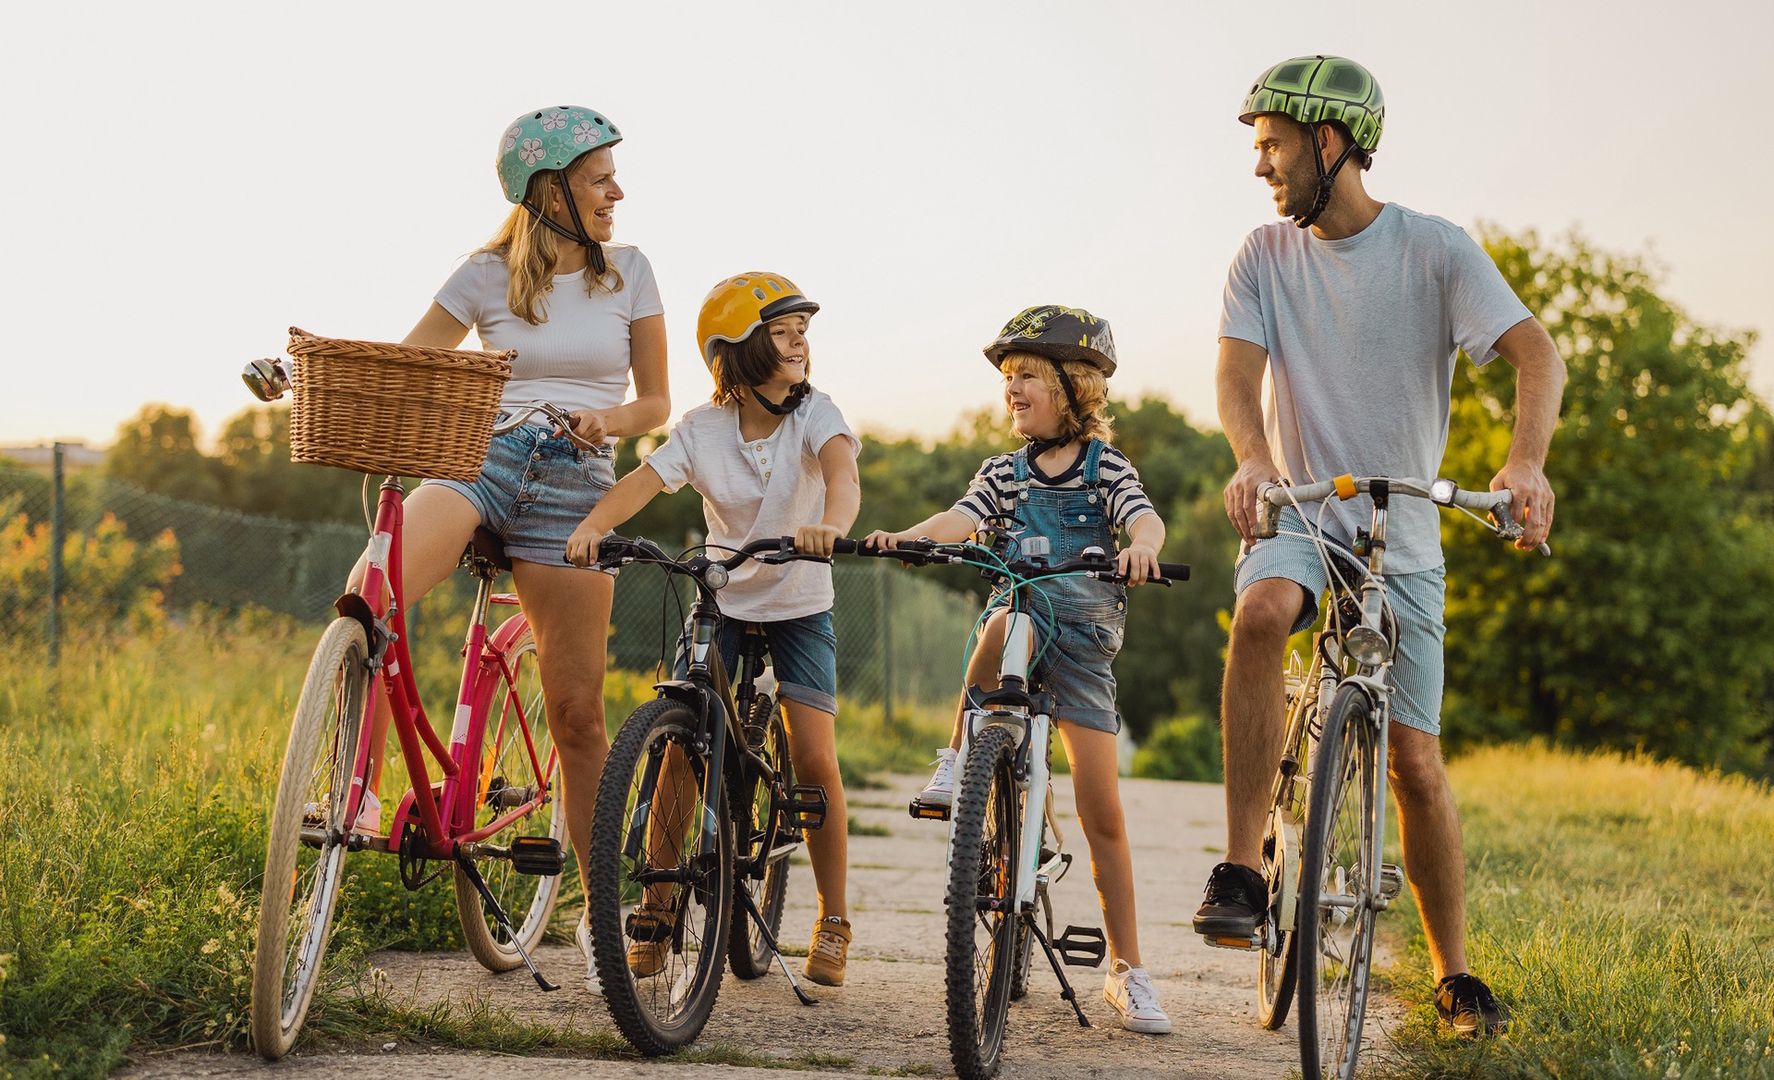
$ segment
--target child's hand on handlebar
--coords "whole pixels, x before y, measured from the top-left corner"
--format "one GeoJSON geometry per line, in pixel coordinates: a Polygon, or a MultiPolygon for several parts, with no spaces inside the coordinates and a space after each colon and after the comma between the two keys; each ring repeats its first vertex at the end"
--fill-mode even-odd
{"type": "Polygon", "coordinates": [[[1117,571],[1125,577],[1127,586],[1133,587],[1159,576],[1157,552],[1148,544],[1132,543],[1117,555],[1117,571]]]}
{"type": "Polygon", "coordinates": [[[843,536],[843,531],[835,526],[821,523],[801,526],[796,531],[794,540],[796,551],[803,554],[830,558],[834,552],[834,541],[843,536]]]}
{"type": "Polygon", "coordinates": [[[600,543],[609,531],[594,523],[592,515],[588,515],[575,529],[567,541],[566,550],[567,561],[577,566],[588,567],[596,563],[600,543]]]}
{"type": "Polygon", "coordinates": [[[893,551],[902,541],[919,539],[913,532],[891,532],[884,530],[875,530],[866,535],[861,541],[861,545],[872,550],[893,551]]]}

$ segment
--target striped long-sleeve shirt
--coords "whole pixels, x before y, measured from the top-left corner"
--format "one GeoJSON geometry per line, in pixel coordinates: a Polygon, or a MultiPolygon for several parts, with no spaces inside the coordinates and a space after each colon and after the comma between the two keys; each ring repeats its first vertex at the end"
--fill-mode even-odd
{"type": "MultiPolygon", "coordinates": [[[[1141,515],[1157,512],[1143,489],[1136,469],[1123,453],[1111,446],[1104,446],[1099,463],[1099,481],[1105,492],[1110,519],[1117,529],[1124,529],[1141,515]]],[[[968,492],[951,507],[978,522],[1001,511],[1014,497],[1015,470],[1012,452],[987,458],[971,481],[968,492]]],[[[1060,489],[1084,487],[1081,453],[1078,461],[1065,471],[1051,478],[1030,465],[1031,486],[1035,488],[1060,489]]]]}

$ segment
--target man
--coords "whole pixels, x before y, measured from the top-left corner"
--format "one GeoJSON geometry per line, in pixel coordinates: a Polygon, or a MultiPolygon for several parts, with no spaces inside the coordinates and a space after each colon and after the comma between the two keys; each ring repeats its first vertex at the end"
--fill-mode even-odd
{"type": "MultiPolygon", "coordinates": [[[[1224,492],[1227,515],[1244,539],[1221,708],[1230,841],[1226,861],[1215,867],[1193,926],[1209,940],[1255,936],[1268,907],[1260,847],[1283,735],[1282,659],[1288,636],[1314,624],[1326,578],[1308,542],[1285,536],[1259,541],[1254,537],[1257,488],[1266,481],[1314,482],[1344,473],[1434,478],[1445,451],[1456,351],[1483,365],[1499,355],[1516,369],[1516,420],[1508,459],[1489,486],[1510,489],[1525,551],[1547,539],[1555,502],[1543,466],[1559,410],[1565,369],[1547,333],[1518,300],[1480,247],[1451,222],[1370,198],[1362,183],[1384,128],[1384,100],[1371,74],[1347,58],[1314,56],[1288,60],[1265,71],[1248,94],[1239,120],[1255,128],[1256,175],[1270,185],[1279,214],[1293,219],[1255,229],[1234,260],[1225,290],[1217,373],[1219,413],[1239,466],[1224,492]],[[1261,396],[1266,366],[1272,382],[1265,412],[1261,396]]],[[[1438,745],[1445,583],[1436,506],[1420,499],[1391,501],[1386,572],[1401,628],[1393,685],[1389,764],[1408,874],[1422,918],[1435,977],[1437,1012],[1463,1034],[1494,1033],[1507,1027],[1507,1012],[1466,965],[1463,855],[1459,823],[1438,745]]],[[[1364,498],[1330,506],[1328,528],[1346,543],[1369,518],[1371,504],[1364,498]]]]}

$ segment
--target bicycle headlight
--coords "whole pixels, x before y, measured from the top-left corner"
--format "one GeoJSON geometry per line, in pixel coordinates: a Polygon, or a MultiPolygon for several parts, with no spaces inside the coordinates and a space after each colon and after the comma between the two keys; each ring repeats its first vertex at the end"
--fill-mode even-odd
{"type": "Polygon", "coordinates": [[[1344,635],[1343,642],[1345,651],[1359,663],[1371,667],[1376,667],[1385,662],[1391,655],[1391,645],[1387,638],[1380,631],[1364,625],[1359,625],[1352,628],[1344,635]]]}
{"type": "Polygon", "coordinates": [[[702,581],[712,590],[720,590],[729,582],[730,576],[729,571],[723,566],[716,564],[710,564],[704,572],[702,581]]]}

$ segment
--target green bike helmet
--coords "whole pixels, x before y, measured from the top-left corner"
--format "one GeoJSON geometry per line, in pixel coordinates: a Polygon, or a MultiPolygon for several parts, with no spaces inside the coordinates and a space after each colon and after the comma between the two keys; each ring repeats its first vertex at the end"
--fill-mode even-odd
{"type": "Polygon", "coordinates": [[[601,113],[588,107],[564,105],[544,108],[520,116],[509,125],[501,139],[495,165],[507,201],[525,207],[536,220],[560,236],[585,247],[594,272],[600,276],[607,270],[600,244],[586,232],[571,191],[562,183],[562,191],[572,224],[572,231],[548,218],[527,196],[530,183],[537,173],[563,170],[584,154],[622,141],[620,130],[601,113]]]}
{"type": "Polygon", "coordinates": [[[1312,209],[1293,218],[1300,229],[1311,226],[1329,204],[1336,175],[1354,150],[1361,149],[1364,169],[1378,147],[1384,124],[1384,99],[1376,80],[1363,66],[1347,58],[1317,55],[1291,58],[1266,69],[1249,88],[1238,118],[1243,124],[1254,125],[1257,115],[1284,114],[1313,132],[1321,124],[1335,124],[1351,140],[1328,171],[1316,151],[1312,156],[1318,175],[1318,186],[1312,209]]]}

